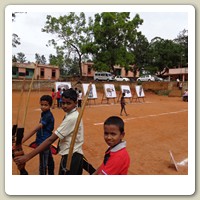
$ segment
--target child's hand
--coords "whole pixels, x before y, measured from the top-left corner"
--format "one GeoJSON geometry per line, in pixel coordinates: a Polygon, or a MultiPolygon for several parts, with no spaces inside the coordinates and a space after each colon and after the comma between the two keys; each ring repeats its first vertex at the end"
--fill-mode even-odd
{"type": "Polygon", "coordinates": [[[27,155],[22,155],[24,156],[18,156],[14,158],[14,162],[17,163],[15,164],[19,166],[27,162],[28,160],[28,159],[27,155]]]}

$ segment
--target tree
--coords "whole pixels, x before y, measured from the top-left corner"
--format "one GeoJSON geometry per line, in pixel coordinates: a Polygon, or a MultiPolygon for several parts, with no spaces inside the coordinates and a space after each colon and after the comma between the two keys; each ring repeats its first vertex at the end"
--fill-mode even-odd
{"type": "Polygon", "coordinates": [[[135,37],[134,39],[133,37],[131,41],[130,39],[130,45],[129,43],[128,49],[134,56],[134,63],[131,63],[134,65],[133,72],[133,76],[136,77],[137,71],[141,71],[143,69],[148,65],[148,61],[147,56],[148,58],[148,53],[149,43],[146,37],[139,32],[138,32],[135,37]]]}
{"type": "Polygon", "coordinates": [[[188,31],[184,29],[185,30],[181,31],[177,37],[178,38],[173,39],[175,40],[173,41],[181,46],[180,59],[180,64],[181,68],[183,66],[188,66],[188,31]]]}
{"type": "Polygon", "coordinates": [[[22,44],[20,43],[20,39],[17,34],[13,33],[12,36],[12,46],[14,47],[18,47],[16,46],[22,44]]]}
{"type": "Polygon", "coordinates": [[[151,40],[149,47],[148,58],[148,62],[149,66],[145,69],[148,69],[152,73],[156,73],[159,75],[163,75],[168,68],[173,68],[174,66],[178,66],[180,58],[181,46],[173,41],[174,40],[165,40],[159,37],[155,37],[155,38],[151,40]]]}
{"type": "Polygon", "coordinates": [[[66,58],[67,66],[67,75],[73,75],[73,76],[78,74],[79,71],[78,60],[75,56],[74,58],[66,58]]]}
{"type": "Polygon", "coordinates": [[[44,55],[40,56],[40,55],[36,53],[35,56],[36,62],[39,64],[46,64],[46,59],[44,55]]]}
{"type": "Polygon", "coordinates": [[[21,63],[25,63],[26,62],[26,58],[24,53],[20,52],[21,53],[17,53],[17,61],[21,63]]]}
{"type": "Polygon", "coordinates": [[[64,56],[64,52],[60,49],[57,49],[56,54],[57,52],[57,56],[50,54],[49,59],[50,64],[53,65],[59,66],[60,70],[60,74],[65,76],[66,75],[78,75],[79,73],[79,62],[77,58],[78,57],[71,58],[69,55],[65,54],[64,56]]]}
{"type": "Polygon", "coordinates": [[[86,53],[85,48],[85,47],[89,41],[87,31],[88,33],[88,29],[86,26],[85,14],[81,12],[79,16],[74,13],[75,12],[71,12],[67,15],[61,16],[57,18],[56,18],[49,15],[48,14],[46,24],[42,30],[44,32],[54,34],[57,38],[57,40],[53,39],[49,41],[49,45],[53,45],[56,48],[62,49],[63,52],[68,53],[78,58],[79,68],[80,77],[82,77],[82,70],[81,66],[82,60],[82,56],[86,53]]]}
{"type": "Polygon", "coordinates": [[[13,55],[12,58],[12,62],[17,62],[17,59],[15,55],[13,55]]]}
{"type": "Polygon", "coordinates": [[[94,66],[96,70],[103,70],[115,72],[114,66],[117,65],[125,67],[128,71],[130,64],[134,63],[134,54],[127,50],[131,42],[133,42],[137,34],[137,29],[140,24],[144,21],[137,15],[130,21],[130,12],[124,12],[120,13],[116,12],[105,12],[100,14],[95,14],[95,20],[91,25],[93,28],[94,37],[94,41],[90,52],[92,52],[94,57],[94,61],[95,65],[94,66]]]}
{"type": "Polygon", "coordinates": [[[61,51],[62,52],[57,52],[57,56],[50,54],[49,59],[50,65],[54,65],[59,66],[60,70],[60,72],[62,75],[66,74],[65,65],[65,60],[63,54],[65,54],[61,51]]]}
{"type": "MultiPolygon", "coordinates": [[[[16,46],[22,44],[20,43],[20,39],[17,34],[13,33],[12,36],[12,47],[18,47],[16,46]]],[[[16,12],[12,13],[12,20],[14,23],[16,16],[16,12]]]]}

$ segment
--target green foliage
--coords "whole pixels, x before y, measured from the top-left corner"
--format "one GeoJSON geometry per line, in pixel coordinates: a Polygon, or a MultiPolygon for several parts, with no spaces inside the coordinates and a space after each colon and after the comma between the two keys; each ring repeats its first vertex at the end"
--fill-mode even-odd
{"type": "Polygon", "coordinates": [[[44,55],[40,56],[40,55],[36,53],[35,56],[36,62],[39,64],[46,64],[46,59],[44,55]]]}
{"type": "Polygon", "coordinates": [[[56,36],[57,40],[53,39],[49,41],[49,45],[53,45],[56,49],[59,48],[69,57],[71,55],[75,56],[78,58],[79,68],[79,73],[81,77],[82,75],[81,63],[82,61],[82,56],[86,53],[87,45],[90,41],[90,36],[89,31],[90,31],[86,25],[85,13],[80,13],[80,15],[79,16],[74,13],[75,12],[71,12],[67,15],[61,16],[57,18],[56,18],[49,15],[48,14],[46,24],[42,30],[43,32],[50,33],[56,36]]]}
{"type": "Polygon", "coordinates": [[[105,69],[105,66],[109,67],[110,71],[115,71],[114,66],[119,65],[124,67],[128,67],[132,63],[134,63],[134,56],[127,48],[130,43],[136,35],[138,26],[144,21],[139,18],[139,15],[137,15],[130,21],[130,12],[124,12],[120,13],[116,12],[104,12],[100,14],[99,13],[95,14],[95,18],[93,23],[91,22],[90,26],[93,31],[94,37],[94,42],[90,46],[91,48],[89,52],[94,54],[95,69],[100,68],[105,69]]]}
{"type": "Polygon", "coordinates": [[[184,30],[180,32],[176,39],[174,39],[174,43],[175,42],[181,46],[181,49],[179,53],[180,57],[180,65],[183,66],[187,66],[188,62],[188,31],[184,29],[184,30]]]}
{"type": "MultiPolygon", "coordinates": [[[[12,47],[18,47],[16,46],[22,44],[20,43],[20,39],[18,35],[15,33],[13,33],[12,36],[12,47]]],[[[27,13],[25,12],[13,12],[12,15],[12,22],[16,22],[15,21],[17,14],[27,13]]]]}
{"type": "Polygon", "coordinates": [[[17,34],[13,33],[15,34],[12,34],[12,47],[18,47],[16,46],[22,44],[20,43],[20,39],[17,34]]]}
{"type": "Polygon", "coordinates": [[[149,44],[147,38],[137,29],[142,25],[143,21],[137,13],[131,20],[129,12],[110,12],[96,13],[93,18],[89,16],[88,23],[86,23],[85,14],[81,12],[78,16],[73,11],[67,15],[56,18],[48,14],[46,23],[42,31],[53,35],[55,37],[49,41],[49,45],[53,45],[57,51],[57,56],[51,55],[50,63],[60,66],[61,74],[77,73],[75,74],[82,76],[81,64],[83,60],[88,60],[91,55],[90,59],[94,64],[94,70],[99,71],[106,71],[115,72],[114,66],[117,65],[125,68],[126,71],[132,70],[135,78],[137,71],[145,70],[152,74],[158,73],[157,74],[162,75],[166,70],[175,66],[187,66],[188,60],[188,40],[187,31],[183,30],[175,40],[165,40],[156,36],[149,44]],[[135,67],[130,68],[131,65],[135,67]],[[78,65],[79,70],[76,69],[78,65]]]}
{"type": "Polygon", "coordinates": [[[155,94],[163,96],[168,96],[170,92],[170,90],[158,90],[153,92],[155,92],[155,94]]]}
{"type": "Polygon", "coordinates": [[[26,58],[24,53],[20,52],[21,53],[17,53],[17,61],[20,63],[25,63],[26,62],[26,58]]]}
{"type": "Polygon", "coordinates": [[[15,55],[13,55],[12,58],[12,62],[17,62],[17,59],[15,55]]]}
{"type": "Polygon", "coordinates": [[[57,51],[57,56],[50,54],[49,59],[50,66],[51,65],[59,66],[60,70],[60,74],[63,75],[61,74],[65,74],[64,65],[65,67],[65,59],[64,61],[63,53],[59,52],[59,54],[57,51]]]}
{"type": "Polygon", "coordinates": [[[146,70],[148,67],[152,69],[150,70],[156,72],[161,75],[165,72],[165,69],[180,65],[180,57],[182,49],[180,44],[177,43],[172,40],[165,40],[161,38],[157,37],[151,41],[151,42],[149,46],[148,55],[148,65],[150,65],[145,68],[146,70]]]}
{"type": "Polygon", "coordinates": [[[133,37],[128,47],[129,51],[134,55],[134,62],[131,64],[135,64],[134,71],[134,78],[136,75],[137,71],[139,71],[147,66],[148,66],[148,55],[149,43],[146,37],[140,33],[139,31],[134,39],[133,37]]]}

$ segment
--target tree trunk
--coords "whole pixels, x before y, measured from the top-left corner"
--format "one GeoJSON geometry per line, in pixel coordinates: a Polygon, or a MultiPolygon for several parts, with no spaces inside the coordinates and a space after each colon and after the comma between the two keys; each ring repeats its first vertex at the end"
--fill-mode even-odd
{"type": "Polygon", "coordinates": [[[81,55],[79,55],[79,69],[80,75],[80,79],[82,79],[82,68],[81,64],[82,58],[81,60],[81,55]]]}

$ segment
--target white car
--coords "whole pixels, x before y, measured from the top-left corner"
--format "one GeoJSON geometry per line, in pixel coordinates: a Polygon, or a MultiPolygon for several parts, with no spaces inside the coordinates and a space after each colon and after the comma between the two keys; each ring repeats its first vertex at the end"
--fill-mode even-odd
{"type": "Polygon", "coordinates": [[[123,77],[119,75],[118,75],[116,76],[115,76],[114,80],[119,81],[130,81],[130,79],[125,77],[123,77]]]}
{"type": "Polygon", "coordinates": [[[113,80],[113,75],[111,73],[107,72],[95,72],[94,76],[94,80],[97,81],[113,81],[114,79],[113,80]]]}
{"type": "Polygon", "coordinates": [[[155,77],[151,75],[143,75],[136,80],[138,81],[155,81],[155,77]]]}
{"type": "Polygon", "coordinates": [[[163,81],[163,78],[156,76],[154,76],[155,80],[156,81],[161,82],[159,81],[163,81]]]}

